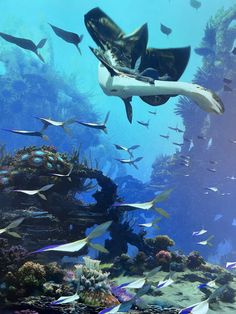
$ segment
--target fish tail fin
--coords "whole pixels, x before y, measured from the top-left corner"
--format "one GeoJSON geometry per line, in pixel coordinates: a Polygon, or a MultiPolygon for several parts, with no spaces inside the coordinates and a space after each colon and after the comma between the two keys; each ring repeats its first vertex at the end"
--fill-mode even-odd
{"type": "Polygon", "coordinates": [[[44,63],[45,63],[45,61],[41,54],[38,52],[36,52],[36,54],[40,60],[44,63]]]}
{"type": "Polygon", "coordinates": [[[108,120],[110,115],[110,111],[108,112],[107,112],[104,122],[104,126],[106,124],[108,120]]]}
{"type": "Polygon", "coordinates": [[[106,134],[108,134],[107,128],[106,127],[101,130],[106,134]]]}
{"type": "Polygon", "coordinates": [[[131,158],[135,157],[134,156],[132,152],[132,150],[131,152],[128,148],[128,152],[131,158]]]}
{"type": "Polygon", "coordinates": [[[131,164],[134,168],[138,170],[139,169],[137,165],[133,162],[131,164]]]}
{"type": "Polygon", "coordinates": [[[75,45],[77,49],[80,54],[81,55],[82,55],[81,48],[80,50],[79,44],[77,44],[75,45]]]}
{"type": "Polygon", "coordinates": [[[41,40],[40,41],[37,46],[37,49],[39,49],[43,48],[45,44],[47,41],[47,39],[45,38],[41,40]]]}

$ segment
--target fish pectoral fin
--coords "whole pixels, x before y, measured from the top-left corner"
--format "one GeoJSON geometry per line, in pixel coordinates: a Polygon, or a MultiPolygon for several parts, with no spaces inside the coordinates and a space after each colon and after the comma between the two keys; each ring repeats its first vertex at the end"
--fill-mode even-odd
{"type": "Polygon", "coordinates": [[[128,119],[131,124],[132,122],[133,112],[131,103],[132,97],[128,97],[130,98],[124,98],[126,99],[122,98],[122,99],[125,105],[126,113],[128,119]]]}

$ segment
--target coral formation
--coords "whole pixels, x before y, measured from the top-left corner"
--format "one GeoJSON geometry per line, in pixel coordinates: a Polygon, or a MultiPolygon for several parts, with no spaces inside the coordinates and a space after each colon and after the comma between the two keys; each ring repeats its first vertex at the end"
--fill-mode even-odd
{"type": "Polygon", "coordinates": [[[14,272],[21,264],[23,264],[26,258],[28,253],[26,249],[20,245],[16,245],[10,246],[8,240],[3,238],[0,238],[0,266],[1,264],[0,271],[0,278],[2,278],[6,273],[6,272],[10,271],[14,272]]]}
{"type": "Polygon", "coordinates": [[[202,256],[200,256],[200,253],[196,251],[194,251],[190,253],[187,258],[187,267],[191,269],[196,269],[200,267],[201,265],[205,263],[205,262],[202,256]]]}
{"type": "Polygon", "coordinates": [[[145,243],[150,246],[152,250],[153,250],[157,253],[162,250],[167,251],[169,247],[171,247],[175,245],[175,242],[170,238],[166,235],[159,235],[153,238],[147,238],[145,239],[145,243]]]}
{"type": "Polygon", "coordinates": [[[85,265],[76,265],[76,272],[78,279],[78,293],[82,302],[89,305],[96,306],[108,307],[110,306],[119,304],[119,302],[112,294],[111,284],[108,279],[109,273],[102,272],[99,267],[100,261],[92,260],[88,257],[84,257],[85,265]]]}
{"type": "Polygon", "coordinates": [[[158,265],[162,266],[162,269],[165,270],[169,270],[169,268],[172,257],[170,252],[163,250],[159,251],[156,255],[156,258],[158,265]]]}

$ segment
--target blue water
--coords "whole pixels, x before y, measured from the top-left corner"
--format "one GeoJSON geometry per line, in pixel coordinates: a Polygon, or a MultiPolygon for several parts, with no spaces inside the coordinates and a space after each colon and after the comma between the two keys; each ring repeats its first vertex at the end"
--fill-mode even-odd
{"type": "MultiPolygon", "coordinates": [[[[52,62],[53,68],[66,78],[72,78],[80,92],[89,95],[89,100],[93,105],[94,109],[98,112],[102,121],[107,111],[111,110],[111,115],[108,125],[108,135],[100,135],[106,137],[108,145],[115,143],[127,146],[135,144],[140,144],[142,148],[137,151],[138,155],[146,157],[140,162],[141,171],[137,171],[131,167],[127,167],[126,171],[143,181],[147,181],[150,176],[152,163],[158,155],[172,154],[176,149],[171,143],[159,137],[160,133],[168,133],[167,125],[182,127],[182,120],[174,114],[174,108],[179,98],[174,98],[165,105],[157,109],[159,115],[152,117],[146,112],[152,108],[142,102],[138,97],[133,100],[134,115],[134,124],[130,125],[127,121],[122,103],[119,99],[105,96],[98,85],[97,76],[97,61],[87,46],[95,46],[84,25],[83,18],[84,14],[94,7],[99,6],[109,15],[127,32],[131,32],[142,24],[148,21],[149,31],[149,47],[178,47],[191,45],[192,49],[198,47],[202,37],[207,22],[221,7],[227,8],[236,2],[232,0],[226,0],[202,1],[202,7],[197,11],[192,8],[187,0],[151,0],[147,1],[139,0],[115,1],[103,0],[99,1],[53,0],[29,1],[23,0],[19,2],[15,0],[0,0],[1,17],[0,26],[1,31],[19,36],[30,38],[36,42],[44,37],[48,38],[48,43],[42,52],[47,62],[52,62]],[[81,45],[82,55],[81,57],[73,46],[67,45],[54,35],[47,22],[84,35],[84,39],[81,45]],[[173,33],[168,37],[160,32],[160,23],[166,24],[173,29],[173,33]],[[147,120],[151,118],[149,131],[135,123],[136,120],[147,120]]],[[[191,81],[196,70],[201,64],[201,57],[192,51],[190,61],[187,68],[182,77],[183,81],[191,81]]],[[[0,47],[7,51],[14,48],[1,39],[0,47]]],[[[21,125],[25,125],[26,116],[22,116],[17,127],[21,129],[21,125]]],[[[35,57],[29,52],[24,52],[28,61],[35,57]]],[[[182,137],[177,134],[173,140],[181,143],[182,137]]],[[[52,112],[51,118],[60,119],[59,115],[52,112]]],[[[17,138],[10,136],[9,139],[17,145],[17,138]]],[[[33,101],[32,107],[28,109],[28,115],[32,115],[33,101]]],[[[4,73],[4,68],[0,64],[0,73],[4,73]]],[[[39,143],[36,139],[28,143],[39,143]]],[[[102,152],[109,152],[105,149],[101,149],[102,152]]],[[[8,138],[4,137],[6,143],[8,138]]]]}

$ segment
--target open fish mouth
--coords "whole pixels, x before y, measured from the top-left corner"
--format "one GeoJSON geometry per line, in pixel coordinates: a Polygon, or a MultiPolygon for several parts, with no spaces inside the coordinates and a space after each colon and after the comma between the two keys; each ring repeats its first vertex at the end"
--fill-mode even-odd
{"type": "Polygon", "coordinates": [[[207,112],[213,112],[217,114],[223,114],[225,110],[223,102],[219,96],[214,92],[201,86],[197,85],[195,86],[196,90],[191,93],[193,95],[189,95],[199,106],[202,109],[207,112]]]}

